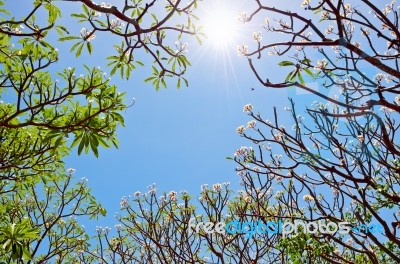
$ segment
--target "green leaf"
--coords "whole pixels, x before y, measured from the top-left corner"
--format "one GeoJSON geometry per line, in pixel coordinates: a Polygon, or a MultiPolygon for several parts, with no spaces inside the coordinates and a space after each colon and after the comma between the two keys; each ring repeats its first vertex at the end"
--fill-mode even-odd
{"type": "Polygon", "coordinates": [[[303,70],[311,77],[314,78],[314,75],[312,71],[308,68],[304,68],[303,70]]]}
{"type": "Polygon", "coordinates": [[[22,256],[24,260],[31,260],[32,258],[32,257],[28,249],[29,248],[24,247],[22,248],[23,254],[22,256]]]}
{"type": "Polygon", "coordinates": [[[79,156],[82,152],[84,145],[85,147],[85,143],[83,139],[84,138],[82,138],[79,144],[78,149],[78,154],[79,156]]]}
{"type": "Polygon", "coordinates": [[[81,54],[84,44],[82,41],[81,46],[80,44],[76,53],[76,57],[79,57],[81,54]]]}
{"type": "Polygon", "coordinates": [[[300,70],[298,74],[299,75],[297,75],[301,85],[305,85],[305,82],[300,72],[300,70]]]}
{"type": "Polygon", "coordinates": [[[79,37],[73,36],[66,36],[68,37],[63,37],[59,38],[59,41],[63,42],[62,41],[72,40],[79,39],[79,37]]]}
{"type": "Polygon", "coordinates": [[[282,67],[287,66],[291,66],[295,65],[293,62],[289,61],[280,61],[278,65],[282,67]]]}
{"type": "Polygon", "coordinates": [[[91,43],[89,42],[86,43],[87,49],[90,55],[92,53],[93,47],[91,43]]]}

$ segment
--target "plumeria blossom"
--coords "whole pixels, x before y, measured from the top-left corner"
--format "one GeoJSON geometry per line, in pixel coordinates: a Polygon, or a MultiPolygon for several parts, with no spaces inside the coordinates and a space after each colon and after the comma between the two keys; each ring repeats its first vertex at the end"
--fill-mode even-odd
{"type": "Polygon", "coordinates": [[[85,28],[82,28],[80,32],[82,38],[87,41],[89,42],[94,39],[95,39],[96,35],[91,33],[94,31],[90,31],[85,28]]]}
{"type": "Polygon", "coordinates": [[[219,183],[215,183],[217,184],[213,184],[213,187],[214,191],[219,191],[217,192],[221,191],[222,187],[223,186],[219,183]]]}
{"type": "Polygon", "coordinates": [[[76,170],[74,168],[70,168],[66,171],[70,174],[74,174],[76,170]]]}
{"type": "Polygon", "coordinates": [[[204,192],[208,190],[208,184],[202,184],[201,187],[201,191],[204,192]]]}
{"type": "Polygon", "coordinates": [[[244,23],[248,22],[249,18],[247,12],[243,11],[245,12],[240,12],[238,15],[238,19],[241,23],[245,24],[244,23]]]}
{"type": "Polygon", "coordinates": [[[127,197],[123,197],[121,198],[120,207],[123,208],[124,208],[128,206],[128,202],[126,198],[127,197]]]}
{"type": "Polygon", "coordinates": [[[243,125],[241,127],[240,125],[237,129],[236,127],[236,132],[239,134],[243,134],[246,129],[243,125]]]}
{"type": "Polygon", "coordinates": [[[255,128],[256,124],[256,121],[254,120],[252,120],[247,123],[247,128],[255,128]]]}
{"type": "Polygon", "coordinates": [[[303,197],[303,201],[304,200],[309,203],[315,200],[314,199],[311,195],[304,195],[303,197]]]}
{"type": "Polygon", "coordinates": [[[307,7],[310,5],[310,0],[304,0],[301,5],[301,7],[304,7],[302,8],[307,7]]]}
{"type": "Polygon", "coordinates": [[[251,147],[242,147],[239,149],[237,149],[234,155],[235,156],[243,156],[241,157],[246,158],[253,155],[253,148],[251,147]]]}
{"type": "Polygon", "coordinates": [[[397,95],[395,99],[395,103],[400,106],[400,94],[398,95],[397,95]]]}
{"type": "Polygon", "coordinates": [[[253,110],[253,106],[250,104],[246,104],[243,108],[243,112],[249,113],[253,110]]]}
{"type": "Polygon", "coordinates": [[[260,42],[262,40],[261,33],[259,30],[258,32],[254,32],[252,35],[254,40],[258,42],[260,42]]]}
{"type": "Polygon", "coordinates": [[[177,192],[173,191],[172,191],[168,193],[168,197],[169,197],[171,201],[176,201],[177,199],[177,192]]]}
{"type": "Polygon", "coordinates": [[[111,8],[112,6],[110,3],[106,4],[103,2],[102,2],[100,6],[103,8],[111,8]]]}
{"type": "Polygon", "coordinates": [[[326,34],[331,34],[333,32],[334,28],[331,24],[325,31],[326,34]]]}
{"type": "Polygon", "coordinates": [[[326,69],[326,68],[328,64],[327,60],[323,59],[324,60],[319,60],[318,59],[317,64],[318,65],[314,66],[314,70],[319,71],[326,69]]]}
{"type": "Polygon", "coordinates": [[[375,75],[374,79],[379,83],[385,78],[385,75],[382,73],[377,73],[379,74],[375,75]]]}
{"type": "Polygon", "coordinates": [[[184,43],[177,41],[175,43],[176,49],[175,53],[178,55],[179,54],[186,54],[188,51],[188,43],[184,43]]]}
{"type": "Polygon", "coordinates": [[[117,20],[112,20],[110,24],[110,28],[113,29],[120,29],[124,27],[124,23],[122,23],[120,19],[115,19],[117,20]]]}
{"type": "Polygon", "coordinates": [[[238,44],[237,49],[238,56],[246,56],[246,55],[248,52],[248,46],[244,44],[240,45],[239,46],[238,44]]]}

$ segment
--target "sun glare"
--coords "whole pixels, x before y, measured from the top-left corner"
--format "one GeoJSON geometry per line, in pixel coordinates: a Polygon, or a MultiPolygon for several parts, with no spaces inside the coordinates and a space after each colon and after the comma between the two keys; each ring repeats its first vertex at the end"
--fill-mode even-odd
{"type": "Polygon", "coordinates": [[[218,47],[223,47],[229,44],[234,42],[235,36],[237,32],[237,27],[236,26],[237,22],[235,18],[235,13],[230,11],[228,7],[222,6],[216,6],[208,11],[204,23],[204,32],[207,36],[207,41],[218,47]]]}

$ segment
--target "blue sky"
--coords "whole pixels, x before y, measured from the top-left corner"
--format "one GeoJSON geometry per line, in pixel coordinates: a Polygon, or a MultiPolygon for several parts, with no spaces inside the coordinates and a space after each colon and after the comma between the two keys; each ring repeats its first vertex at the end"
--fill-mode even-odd
{"type": "MultiPolygon", "coordinates": [[[[170,82],[167,89],[156,92],[150,84],[142,82],[147,76],[150,62],[149,58],[142,60],[148,66],[134,72],[129,81],[121,80],[117,74],[111,81],[118,86],[121,91],[127,92],[127,105],[135,98],[136,104],[123,113],[126,127],[118,129],[119,149],[101,149],[99,159],[90,154],[77,157],[76,150],[66,160],[66,167],[76,168],[76,178],[87,177],[96,197],[109,212],[108,217],[99,221],[103,224],[111,226],[115,223],[112,214],[119,210],[119,203],[122,196],[130,195],[137,191],[145,192],[149,184],[156,183],[160,192],[187,190],[195,196],[199,193],[201,183],[231,182],[235,189],[240,179],[236,174],[234,161],[225,160],[227,156],[233,156],[235,149],[250,144],[236,133],[234,129],[250,120],[242,110],[245,104],[250,103],[267,118],[272,119],[272,106],[277,106],[280,112],[288,103],[287,97],[300,96],[297,105],[302,106],[309,105],[310,97],[306,95],[298,95],[296,90],[277,90],[262,88],[251,73],[245,58],[237,56],[236,44],[245,41],[251,43],[252,27],[259,27],[250,25],[239,33],[246,32],[237,39],[237,43],[231,43],[223,50],[206,41],[202,47],[189,40],[189,59],[193,66],[189,68],[186,76],[189,81],[189,88],[184,87],[179,90],[174,86],[175,82],[170,82]],[[251,91],[251,87],[255,87],[255,91],[251,91]]],[[[112,45],[122,41],[107,34],[99,34],[93,42],[95,49],[93,56],[84,55],[78,59],[67,52],[72,44],[60,44],[60,61],[55,68],[77,67],[77,75],[82,71],[82,62],[91,67],[100,66],[105,72],[109,72],[104,59],[115,52],[112,45]]],[[[63,11],[63,23],[69,23],[72,34],[78,35],[81,27],[68,17],[68,12],[80,12],[80,4],[64,3],[59,5],[63,11]]],[[[269,64],[265,63],[265,68],[276,78],[283,77],[284,73],[273,63],[269,64]]],[[[15,0],[11,10],[16,17],[21,16],[27,10],[13,8],[22,4],[23,0],[15,0]]],[[[232,4],[233,16],[242,11],[246,1],[237,1],[232,4]]],[[[205,7],[199,11],[208,12],[205,7]]]]}

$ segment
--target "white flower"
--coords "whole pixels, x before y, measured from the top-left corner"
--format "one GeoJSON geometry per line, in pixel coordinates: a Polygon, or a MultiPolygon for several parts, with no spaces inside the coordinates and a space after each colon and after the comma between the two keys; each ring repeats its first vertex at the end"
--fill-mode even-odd
{"type": "Polygon", "coordinates": [[[254,32],[252,35],[254,40],[258,42],[260,42],[262,39],[260,30],[259,32],[254,32]]]}
{"type": "Polygon", "coordinates": [[[360,48],[361,44],[358,42],[354,42],[353,44],[356,48],[360,48]]]}
{"type": "Polygon", "coordinates": [[[318,71],[323,70],[327,67],[328,63],[327,60],[323,59],[324,60],[319,60],[318,59],[317,64],[318,65],[314,66],[314,70],[318,71]]]}
{"type": "Polygon", "coordinates": [[[74,174],[76,170],[74,168],[70,168],[66,171],[70,174],[74,174]]]}
{"type": "Polygon", "coordinates": [[[374,79],[378,82],[381,82],[385,77],[386,76],[382,73],[377,73],[379,74],[375,75],[374,79]]]}
{"type": "Polygon", "coordinates": [[[110,28],[113,29],[120,29],[125,26],[124,25],[121,21],[120,19],[115,19],[117,20],[112,20],[110,24],[110,28]]]}
{"type": "Polygon", "coordinates": [[[366,36],[370,35],[370,31],[369,28],[363,28],[365,29],[361,29],[361,34],[365,36],[366,36]]]}
{"type": "Polygon", "coordinates": [[[242,125],[243,126],[238,126],[240,127],[236,128],[236,132],[239,134],[243,134],[246,128],[242,125]]]}
{"type": "Polygon", "coordinates": [[[302,8],[307,7],[308,7],[310,3],[310,0],[304,0],[301,5],[301,7],[304,7],[302,8]]]}
{"type": "Polygon", "coordinates": [[[244,24],[245,23],[249,21],[249,19],[247,13],[248,12],[242,12],[238,14],[238,20],[244,24]]]}
{"type": "Polygon", "coordinates": [[[310,202],[314,201],[314,198],[310,195],[305,195],[303,196],[303,200],[304,200],[309,203],[310,202]]]}
{"type": "Polygon", "coordinates": [[[176,41],[175,44],[176,48],[177,48],[175,52],[177,54],[184,54],[188,52],[188,43],[182,43],[178,41],[176,41]]]}
{"type": "Polygon", "coordinates": [[[101,4],[102,9],[103,8],[110,8],[113,6],[109,3],[107,6],[103,1],[101,4]]]}
{"type": "Polygon", "coordinates": [[[139,195],[140,197],[141,193],[140,191],[136,191],[134,194],[134,196],[138,197],[139,195]]]}
{"type": "Polygon", "coordinates": [[[91,40],[95,39],[96,36],[93,33],[93,31],[88,31],[86,28],[82,28],[80,32],[81,37],[86,41],[90,42],[91,40]]]}
{"type": "Polygon", "coordinates": [[[247,123],[247,128],[255,128],[256,124],[256,121],[254,120],[252,120],[247,123]]]}
{"type": "Polygon", "coordinates": [[[216,191],[220,191],[222,187],[222,185],[218,183],[214,184],[213,185],[213,189],[216,191]]]}
{"type": "Polygon", "coordinates": [[[283,191],[277,191],[274,197],[277,199],[281,197],[283,195],[283,191]]]}
{"type": "Polygon", "coordinates": [[[127,207],[128,203],[128,202],[124,196],[122,199],[121,197],[120,207],[123,208],[127,207]]]}
{"type": "Polygon", "coordinates": [[[237,49],[238,56],[246,56],[246,55],[248,52],[248,46],[244,44],[240,45],[239,46],[238,44],[237,49]]]}
{"type": "Polygon", "coordinates": [[[333,32],[334,28],[331,24],[325,31],[326,34],[331,34],[333,32]]]}
{"type": "Polygon", "coordinates": [[[177,192],[173,191],[171,191],[170,193],[169,191],[168,197],[169,197],[171,201],[176,201],[177,199],[176,195],[177,197],[177,192]]]}
{"type": "Polygon", "coordinates": [[[243,112],[251,112],[253,108],[254,107],[250,104],[246,104],[243,108],[243,112]]]}
{"type": "Polygon", "coordinates": [[[165,196],[160,196],[159,199],[160,202],[163,203],[166,201],[165,196]]]}
{"type": "Polygon", "coordinates": [[[349,4],[345,4],[344,7],[347,13],[351,13],[352,12],[351,7],[351,5],[349,4]]]}
{"type": "Polygon", "coordinates": [[[280,133],[276,133],[278,134],[274,134],[274,138],[276,141],[280,141],[282,138],[282,134],[280,133]]]}
{"type": "Polygon", "coordinates": [[[400,106],[400,93],[395,99],[395,103],[400,106]]]}
{"type": "Polygon", "coordinates": [[[201,187],[201,191],[203,192],[208,190],[208,184],[202,184],[201,187]]]}

